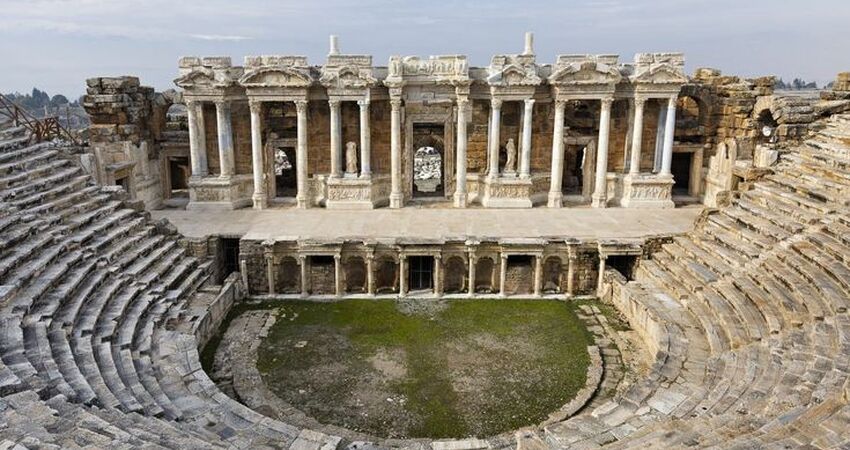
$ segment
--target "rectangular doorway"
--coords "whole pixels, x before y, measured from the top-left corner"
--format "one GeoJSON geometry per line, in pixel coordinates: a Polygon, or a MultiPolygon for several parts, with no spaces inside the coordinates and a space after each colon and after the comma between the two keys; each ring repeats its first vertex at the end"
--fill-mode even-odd
{"type": "Polygon", "coordinates": [[[224,280],[230,273],[239,271],[239,246],[240,238],[221,238],[221,244],[222,266],[221,279],[224,280]]]}
{"type": "Polygon", "coordinates": [[[190,171],[189,166],[189,158],[184,156],[168,157],[168,169],[171,192],[170,194],[172,198],[188,197],[188,180],[190,171]]]}
{"type": "Polygon", "coordinates": [[[431,256],[409,256],[409,289],[412,291],[425,290],[429,290],[433,289],[433,281],[434,258],[431,256]]]}
{"type": "Polygon", "coordinates": [[[690,178],[693,153],[688,152],[686,153],[682,153],[673,153],[672,157],[671,172],[674,178],[673,195],[689,195],[690,178]]]}

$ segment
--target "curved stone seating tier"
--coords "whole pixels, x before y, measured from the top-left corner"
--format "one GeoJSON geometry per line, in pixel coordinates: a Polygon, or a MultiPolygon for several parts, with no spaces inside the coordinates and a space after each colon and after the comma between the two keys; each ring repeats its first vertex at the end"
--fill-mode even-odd
{"type": "MultiPolygon", "coordinates": [[[[746,191],[733,193],[731,205],[709,213],[691,234],[675,238],[639,265],[633,282],[612,276],[611,302],[629,319],[652,365],[631,384],[621,384],[612,398],[595,398],[573,417],[546,425],[542,430],[520,430],[514,442],[503,438],[432,443],[434,449],[490,448],[687,447],[756,448],[777,446],[834,448],[850,444],[850,321],[847,309],[850,304],[850,116],[833,116],[805,142],[782,153],[772,172],[746,191]]],[[[51,448],[290,448],[300,450],[361,448],[332,434],[298,427],[263,416],[222,393],[201,368],[195,329],[207,311],[189,303],[209,277],[210,263],[192,259],[178,237],[158,233],[145,214],[130,206],[120,190],[96,187],[62,148],[52,144],[28,145],[29,139],[14,133],[0,143],[0,324],[0,447],[51,448]]],[[[424,442],[396,442],[398,447],[423,448],[424,442]]]]}

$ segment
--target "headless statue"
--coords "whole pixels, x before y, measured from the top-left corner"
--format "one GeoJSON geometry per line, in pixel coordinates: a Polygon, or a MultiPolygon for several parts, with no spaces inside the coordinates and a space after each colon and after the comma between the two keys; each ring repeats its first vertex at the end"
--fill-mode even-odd
{"type": "Polygon", "coordinates": [[[346,163],[346,174],[357,174],[358,170],[358,164],[357,147],[356,142],[350,141],[346,143],[346,151],[345,155],[346,163]]]}
{"type": "Polygon", "coordinates": [[[505,165],[504,172],[508,173],[512,173],[516,172],[516,166],[517,150],[513,138],[510,138],[506,144],[507,160],[505,165]]]}

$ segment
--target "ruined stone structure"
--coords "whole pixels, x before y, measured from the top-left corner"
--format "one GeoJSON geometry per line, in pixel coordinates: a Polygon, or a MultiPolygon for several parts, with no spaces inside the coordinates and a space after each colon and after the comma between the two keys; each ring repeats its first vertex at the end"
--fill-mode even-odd
{"type": "MultiPolygon", "coordinates": [[[[524,53],[494,57],[489,68],[469,68],[465,57],[392,58],[387,67],[373,67],[370,57],[341,55],[334,44],[325,66],[311,67],[301,57],[255,57],[234,68],[227,59],[183,59],[180,94],[158,95],[131,77],[90,79],[86,104],[93,121],[88,148],[33,140],[22,127],[0,127],[0,448],[284,448],[296,450],[391,448],[447,450],[505,448],[843,448],[850,444],[850,78],[845,73],[818,99],[773,94],[769,78],[747,80],[700,68],[691,79],[681,74],[681,54],[644,54],[628,65],[611,56],[560,56],[553,66],[537,65],[529,38],[524,53]],[[615,330],[588,305],[582,311],[592,323],[597,346],[582,394],[542,422],[504,435],[452,440],[390,440],[324,424],[264,398],[228,396],[202,370],[200,351],[217,334],[231,306],[247,298],[283,301],[303,297],[321,300],[383,296],[424,302],[433,297],[599,298],[626,319],[632,330],[615,330]],[[423,193],[452,203],[441,211],[470,222],[431,238],[388,233],[416,224],[403,213],[424,214],[427,208],[396,211],[328,211],[310,206],[347,209],[412,204],[423,193]],[[317,232],[259,234],[262,223],[274,229],[276,216],[295,215],[344,229],[345,217],[391,213],[356,236],[320,237],[317,232]],[[650,215],[670,222],[686,209],[669,209],[679,173],[701,182],[678,187],[682,196],[703,198],[708,208],[694,207],[694,226],[675,233],[640,228],[650,215]],[[531,235],[542,215],[586,214],[595,238],[566,227],[531,235]],[[599,207],[617,204],[628,208],[490,210],[497,207],[564,206],[572,197],[599,207]],[[208,208],[268,207],[291,198],[294,209],[219,211],[220,220],[208,220],[208,208]],[[164,203],[181,204],[178,190],[188,195],[186,211],[145,211],[164,203]],[[483,220],[507,222],[494,232],[469,234],[483,220]],[[188,237],[150,215],[168,215],[188,237]],[[624,227],[645,230],[627,238],[615,232],[624,227]],[[628,366],[633,359],[650,361],[646,368],[628,366]],[[419,148],[428,163],[414,163],[419,148]],[[577,189],[565,192],[567,177],[577,189]]],[[[240,370],[248,379],[236,380],[258,392],[256,371],[240,370]]]]}

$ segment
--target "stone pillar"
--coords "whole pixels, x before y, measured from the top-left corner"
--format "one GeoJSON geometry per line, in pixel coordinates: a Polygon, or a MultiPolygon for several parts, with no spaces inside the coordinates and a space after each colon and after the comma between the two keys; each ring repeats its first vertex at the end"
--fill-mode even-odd
{"type": "Polygon", "coordinates": [[[488,176],[491,178],[498,178],[499,174],[499,156],[500,134],[500,124],[502,100],[493,98],[495,99],[491,99],[491,115],[490,120],[491,124],[490,128],[489,145],[489,171],[488,176]]]}
{"type": "Polygon", "coordinates": [[[575,290],[575,266],[577,261],[577,257],[576,252],[573,248],[570,248],[568,257],[567,294],[568,297],[573,297],[575,290]]]}
{"type": "Polygon", "coordinates": [[[551,172],[550,183],[550,189],[548,199],[548,207],[553,208],[560,208],[562,205],[563,194],[562,193],[562,185],[564,154],[564,116],[566,103],[563,101],[556,101],[553,135],[551,172]]]}
{"type": "Polygon", "coordinates": [[[235,159],[232,132],[231,111],[229,102],[222,100],[215,101],[217,117],[218,137],[220,172],[220,177],[231,177],[234,173],[235,159]]]}
{"type": "Polygon", "coordinates": [[[603,98],[601,102],[600,123],[599,128],[594,192],[592,196],[592,206],[598,208],[604,208],[607,204],[607,178],[608,156],[608,144],[609,138],[611,106],[613,102],[613,98],[603,98]]]}
{"type": "Polygon", "coordinates": [[[262,135],[262,119],[261,115],[262,109],[262,103],[258,101],[249,101],[250,113],[252,153],[252,158],[253,180],[254,188],[252,197],[254,209],[265,209],[267,205],[266,187],[264,181],[264,162],[262,135]]]}
{"type": "Polygon", "coordinates": [[[341,255],[335,253],[334,257],[335,283],[335,295],[340,298],[344,293],[342,274],[341,255]]]}
{"type": "Polygon", "coordinates": [[[522,132],[522,145],[519,172],[520,178],[530,178],[530,173],[531,147],[532,141],[532,122],[533,108],[535,101],[534,99],[526,99],[524,102],[524,108],[522,132]]]}
{"type": "Polygon", "coordinates": [[[435,295],[440,296],[443,294],[442,266],[441,255],[437,254],[438,255],[434,255],[434,291],[435,295]]]}
{"type": "Polygon", "coordinates": [[[607,255],[600,253],[599,256],[599,268],[597,286],[597,296],[601,296],[603,287],[604,279],[604,271],[605,273],[607,255]]]}
{"type": "Polygon", "coordinates": [[[390,102],[391,104],[391,183],[390,208],[401,208],[403,205],[403,196],[401,188],[401,98],[391,98],[390,102]]]}
{"type": "Polygon", "coordinates": [[[309,292],[308,282],[307,261],[307,257],[304,255],[299,255],[300,273],[301,294],[302,298],[308,296],[309,292]]]}
{"type": "Polygon", "coordinates": [[[407,256],[403,254],[399,254],[399,297],[405,297],[407,293],[407,256]]]}
{"type": "Polygon", "coordinates": [[[308,208],[310,203],[309,200],[308,171],[307,139],[308,133],[308,122],[307,118],[308,104],[308,100],[296,100],[295,104],[297,112],[297,131],[296,164],[297,190],[296,199],[298,208],[308,208]]]}
{"type": "Polygon", "coordinates": [[[457,135],[456,154],[456,190],[454,196],[454,206],[458,208],[465,208],[467,204],[467,130],[466,107],[469,100],[465,97],[458,97],[457,102],[457,122],[456,131],[457,135]]]}
{"type": "Polygon", "coordinates": [[[671,175],[671,170],[676,114],[676,109],[677,97],[673,95],[668,101],[664,134],[664,138],[662,152],[662,162],[661,164],[660,175],[665,176],[671,175]]]}
{"type": "Polygon", "coordinates": [[[374,277],[373,268],[374,259],[374,255],[370,253],[367,256],[366,260],[367,280],[367,295],[375,295],[374,277]]]}
{"type": "Polygon", "coordinates": [[[506,283],[507,269],[508,255],[504,253],[501,253],[500,274],[500,284],[499,295],[503,297],[506,296],[506,283]]]}
{"type": "Polygon", "coordinates": [[[190,100],[186,102],[187,110],[190,145],[191,175],[195,177],[202,177],[208,175],[208,168],[206,150],[205,133],[202,103],[197,101],[190,100]]]}
{"type": "Polygon", "coordinates": [[[654,159],[653,166],[653,172],[659,172],[662,164],[661,162],[663,150],[663,145],[665,138],[664,127],[665,129],[666,121],[667,109],[660,105],[659,106],[659,112],[657,124],[654,159]]]}
{"type": "Polygon", "coordinates": [[[331,178],[338,178],[342,176],[342,151],[341,120],[340,101],[336,99],[329,100],[330,112],[330,136],[331,178]]]}
{"type": "Polygon", "coordinates": [[[542,288],[542,269],[543,255],[535,255],[534,281],[533,292],[533,296],[540,296],[542,288]]]}
{"type": "Polygon", "coordinates": [[[360,157],[361,169],[360,178],[371,178],[371,136],[369,108],[370,104],[369,99],[358,101],[360,116],[360,157]]]}
{"type": "Polygon", "coordinates": [[[275,295],[275,277],[274,262],[272,254],[267,254],[266,257],[267,272],[268,290],[269,295],[275,295]]]}
{"type": "Polygon", "coordinates": [[[634,117],[632,137],[630,160],[629,174],[634,175],[638,175],[640,172],[641,151],[642,143],[643,121],[645,98],[641,96],[635,96],[634,101],[635,110],[634,111],[634,117]]]}
{"type": "Polygon", "coordinates": [[[475,293],[476,261],[477,259],[471,251],[468,258],[469,265],[468,282],[468,295],[472,297],[475,293]]]}

